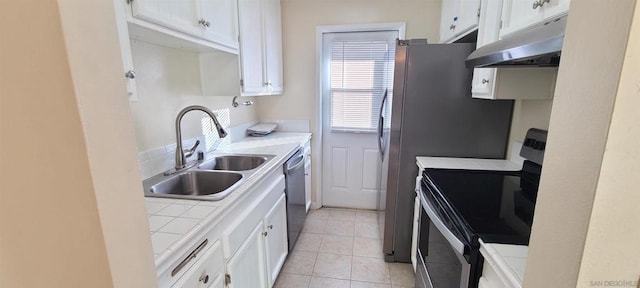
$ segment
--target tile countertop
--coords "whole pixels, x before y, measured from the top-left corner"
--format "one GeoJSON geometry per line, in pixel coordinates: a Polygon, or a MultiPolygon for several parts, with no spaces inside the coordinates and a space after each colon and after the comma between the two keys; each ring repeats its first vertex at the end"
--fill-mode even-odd
{"type": "Polygon", "coordinates": [[[522,166],[522,165],[509,160],[495,159],[469,158],[432,157],[422,157],[418,156],[416,159],[416,164],[420,167],[420,171],[426,168],[447,169],[481,170],[502,171],[520,171],[522,166]]]}
{"type": "Polygon", "coordinates": [[[528,253],[528,246],[520,245],[511,245],[503,244],[485,243],[480,240],[480,251],[488,264],[492,267],[502,282],[508,286],[506,287],[521,287],[524,275],[528,253]]]}
{"type": "Polygon", "coordinates": [[[281,167],[284,163],[296,150],[311,137],[310,133],[276,133],[263,137],[246,137],[207,154],[205,159],[214,156],[227,153],[250,154],[268,154],[277,156],[259,169],[232,193],[224,199],[219,201],[203,201],[145,197],[145,201],[149,222],[152,244],[156,267],[166,266],[168,261],[179,256],[174,253],[183,245],[188,244],[204,227],[211,227],[229,211],[231,206],[246,192],[252,188],[259,181],[276,167],[281,167]]]}

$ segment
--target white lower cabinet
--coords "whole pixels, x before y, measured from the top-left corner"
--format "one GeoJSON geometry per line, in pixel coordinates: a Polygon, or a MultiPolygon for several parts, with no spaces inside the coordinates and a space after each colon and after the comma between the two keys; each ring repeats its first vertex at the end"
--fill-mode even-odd
{"type": "Polygon", "coordinates": [[[286,259],[288,252],[287,229],[286,204],[285,196],[283,193],[278,201],[267,215],[264,222],[265,226],[265,233],[267,261],[267,266],[269,285],[272,287],[286,259]]]}
{"type": "Polygon", "coordinates": [[[281,169],[276,168],[265,176],[265,180],[259,183],[250,191],[246,191],[236,205],[215,224],[211,224],[198,241],[194,241],[171,265],[158,274],[159,287],[186,288],[267,288],[272,287],[283,265],[288,254],[286,201],[285,192],[285,179],[281,169]]]}
{"type": "Polygon", "coordinates": [[[227,273],[228,287],[239,288],[252,288],[267,287],[267,278],[265,272],[265,264],[264,229],[263,221],[260,221],[255,227],[246,240],[235,253],[226,263],[227,273]]]}
{"type": "MultiPolygon", "coordinates": [[[[220,241],[216,241],[212,246],[205,250],[201,257],[197,257],[195,253],[193,257],[199,258],[194,265],[171,287],[192,288],[198,288],[221,287],[219,283],[223,283],[224,271],[222,249],[220,241]]],[[[184,261],[188,261],[189,257],[184,261]]]]}
{"type": "Polygon", "coordinates": [[[272,287],[281,269],[288,253],[286,206],[284,175],[280,174],[269,177],[274,179],[265,183],[262,187],[269,185],[263,194],[235,215],[231,216],[223,237],[224,254],[226,259],[226,283],[228,287],[239,288],[255,288],[272,287]]]}
{"type": "Polygon", "coordinates": [[[312,169],[311,156],[311,152],[310,139],[302,146],[304,147],[305,167],[305,198],[306,212],[308,212],[311,206],[312,198],[312,183],[311,185],[312,177],[312,169]]]}

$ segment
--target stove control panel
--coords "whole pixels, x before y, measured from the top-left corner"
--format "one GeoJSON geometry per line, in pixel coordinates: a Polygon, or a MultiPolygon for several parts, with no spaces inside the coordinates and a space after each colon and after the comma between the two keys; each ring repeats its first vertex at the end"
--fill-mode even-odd
{"type": "Polygon", "coordinates": [[[542,166],[544,156],[544,152],[546,148],[547,136],[547,131],[534,128],[528,130],[526,135],[520,152],[520,156],[526,159],[536,163],[542,166]]]}

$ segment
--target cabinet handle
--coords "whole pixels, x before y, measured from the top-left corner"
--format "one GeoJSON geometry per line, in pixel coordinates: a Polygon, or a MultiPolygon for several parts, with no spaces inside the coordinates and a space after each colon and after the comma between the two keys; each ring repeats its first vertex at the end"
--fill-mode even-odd
{"type": "Polygon", "coordinates": [[[208,241],[208,239],[206,239],[199,245],[186,257],[172,270],[171,275],[173,277],[193,259],[196,258],[197,254],[207,245],[208,241]]]}
{"type": "Polygon", "coordinates": [[[202,18],[197,22],[206,28],[209,28],[211,24],[210,21],[208,21],[206,20],[202,18]]]}
{"type": "Polygon", "coordinates": [[[262,233],[265,238],[268,234],[268,233],[269,232],[265,231],[262,233]]]}
{"type": "Polygon", "coordinates": [[[199,278],[199,282],[204,282],[202,283],[207,284],[209,280],[209,275],[205,275],[207,274],[203,275],[199,278]]]}
{"type": "Polygon", "coordinates": [[[538,7],[542,7],[543,5],[544,4],[540,1],[534,1],[532,7],[534,10],[538,8],[538,7]]]}
{"type": "MultiPolygon", "coordinates": [[[[267,228],[271,230],[273,229],[273,225],[268,225],[267,228]]],[[[266,232],[265,231],[265,233],[266,233],[266,232]]]]}
{"type": "Polygon", "coordinates": [[[125,77],[129,79],[135,79],[136,75],[136,74],[134,70],[130,70],[125,73],[125,77]]]}
{"type": "Polygon", "coordinates": [[[489,80],[485,79],[482,79],[481,83],[482,81],[482,84],[486,84],[489,83],[489,80]]]}

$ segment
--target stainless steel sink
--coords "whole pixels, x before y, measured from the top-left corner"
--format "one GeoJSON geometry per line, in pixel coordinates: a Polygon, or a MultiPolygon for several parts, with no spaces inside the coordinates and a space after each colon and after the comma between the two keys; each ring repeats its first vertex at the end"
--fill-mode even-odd
{"type": "Polygon", "coordinates": [[[206,160],[195,167],[190,168],[176,172],[171,170],[166,173],[159,174],[143,181],[143,185],[145,196],[152,197],[175,198],[214,201],[221,200],[231,193],[248,178],[252,176],[263,165],[276,156],[272,155],[248,155],[234,154],[232,155],[222,155],[206,160]]]}
{"type": "Polygon", "coordinates": [[[240,184],[240,180],[243,178],[243,174],[235,172],[221,171],[194,171],[192,170],[169,176],[155,184],[145,187],[145,195],[155,197],[180,198],[203,200],[221,200],[234,190],[235,187],[240,184]]]}
{"type": "Polygon", "coordinates": [[[246,171],[255,169],[261,166],[271,158],[274,156],[268,155],[226,155],[224,156],[219,156],[212,159],[204,162],[198,166],[199,169],[206,170],[217,170],[240,171],[246,171]]]}

